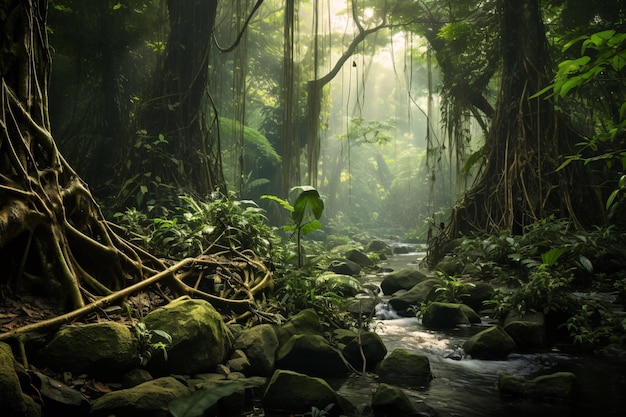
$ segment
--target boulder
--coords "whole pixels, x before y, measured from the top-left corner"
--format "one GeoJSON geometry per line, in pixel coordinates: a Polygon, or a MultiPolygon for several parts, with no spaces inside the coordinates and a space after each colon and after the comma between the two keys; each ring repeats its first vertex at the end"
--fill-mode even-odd
{"type": "Polygon", "coordinates": [[[279,345],[278,337],[272,325],[268,324],[261,324],[242,331],[233,344],[233,348],[242,350],[245,354],[250,364],[245,374],[247,375],[266,376],[270,376],[274,370],[275,360],[279,345]]]}
{"type": "Polygon", "coordinates": [[[97,323],[65,326],[58,331],[48,345],[41,349],[35,359],[35,363],[44,365],[60,372],[68,371],[77,374],[86,373],[97,378],[105,380],[117,378],[139,364],[136,340],[127,326],[116,322],[97,323]]]}
{"type": "Polygon", "coordinates": [[[169,417],[168,404],[172,400],[190,395],[189,389],[179,381],[172,377],[164,377],[143,383],[134,387],[111,392],[104,395],[93,402],[90,412],[90,417],[107,417],[113,415],[117,417],[169,417]]]}
{"type": "Polygon", "coordinates": [[[387,350],[380,336],[374,332],[362,332],[360,338],[356,337],[351,340],[345,347],[343,350],[343,354],[346,359],[357,371],[361,371],[363,368],[363,355],[365,358],[366,371],[372,371],[383,360],[387,353],[387,350]]]}
{"type": "Polygon", "coordinates": [[[493,326],[476,334],[466,341],[463,346],[464,351],[475,359],[504,359],[516,348],[515,341],[499,326],[493,326]]]}
{"type": "Polygon", "coordinates": [[[361,266],[354,262],[346,259],[342,260],[338,260],[332,261],[328,268],[331,271],[337,274],[347,275],[352,276],[359,276],[361,271],[361,266]]]}
{"type": "Polygon", "coordinates": [[[329,411],[329,415],[336,416],[343,414],[352,415],[354,408],[349,402],[340,396],[322,379],[287,370],[276,370],[269,382],[262,400],[263,407],[268,410],[292,413],[310,413],[313,407],[322,410],[334,403],[334,405],[329,411]]]}
{"type": "Polygon", "coordinates": [[[391,246],[382,240],[376,239],[371,241],[366,247],[364,252],[368,253],[371,252],[375,252],[380,254],[391,255],[393,252],[391,246]]]}
{"type": "Polygon", "coordinates": [[[8,417],[41,417],[41,407],[30,396],[23,393],[18,374],[25,374],[23,368],[14,359],[10,346],[4,343],[0,342],[0,404],[2,411],[2,415],[8,417]]]}
{"type": "Polygon", "coordinates": [[[511,337],[515,342],[518,348],[523,349],[538,349],[546,347],[547,332],[546,329],[545,316],[539,312],[533,313],[527,313],[522,316],[515,314],[509,314],[505,320],[504,325],[504,329],[511,337]]]}
{"type": "Polygon", "coordinates": [[[407,378],[411,379],[428,380],[432,379],[429,360],[427,356],[414,353],[406,349],[398,348],[391,352],[379,365],[377,371],[382,378],[390,379],[397,378],[403,379],[407,378]]]}
{"type": "Polygon", "coordinates": [[[423,271],[409,268],[405,268],[396,272],[393,272],[384,277],[380,285],[382,290],[385,295],[390,295],[399,290],[409,290],[421,282],[429,278],[423,271]]]}
{"type": "Polygon", "coordinates": [[[468,325],[474,323],[480,323],[481,319],[470,307],[464,304],[437,302],[433,302],[427,305],[422,318],[422,324],[429,329],[439,329],[452,328],[461,325],[468,325]]]}
{"type": "Polygon", "coordinates": [[[163,375],[172,373],[183,374],[190,374],[211,371],[219,364],[223,363],[230,348],[229,332],[224,324],[221,314],[216,311],[211,304],[203,300],[181,298],[153,311],[144,318],[144,323],[148,329],[159,330],[166,332],[172,337],[172,342],[167,347],[167,360],[159,353],[155,354],[147,365],[147,369],[154,375],[163,375]]]}
{"type": "Polygon", "coordinates": [[[44,415],[60,415],[84,415],[88,413],[90,404],[86,397],[78,390],[70,387],[64,383],[35,370],[30,372],[38,388],[38,393],[41,397],[44,405],[43,410],[44,415]]]}
{"type": "Polygon", "coordinates": [[[422,403],[416,404],[398,387],[384,383],[380,383],[372,398],[372,408],[374,415],[383,417],[390,416],[398,417],[411,416],[435,416],[438,414],[429,407],[422,403]]]}
{"type": "Polygon", "coordinates": [[[366,254],[361,251],[357,249],[350,249],[344,253],[344,257],[350,261],[354,262],[362,267],[371,267],[375,265],[375,264],[366,254]]]}
{"type": "Polygon", "coordinates": [[[464,265],[463,261],[454,257],[446,256],[433,268],[436,270],[442,271],[446,274],[450,276],[457,276],[463,273],[464,265]]]}
{"type": "Polygon", "coordinates": [[[501,394],[521,397],[541,399],[567,399],[572,398],[577,389],[577,383],[576,376],[570,372],[559,372],[551,374],[539,376],[530,380],[526,380],[525,378],[509,374],[501,374],[499,378],[498,385],[501,394]]]}
{"type": "Polygon", "coordinates": [[[364,290],[360,282],[355,278],[351,276],[334,273],[324,273],[317,277],[315,281],[316,286],[320,287],[344,297],[353,297],[364,290]]]}
{"type": "Polygon", "coordinates": [[[440,281],[436,279],[431,278],[423,281],[416,285],[408,291],[398,293],[391,297],[388,302],[389,306],[400,316],[408,317],[415,316],[415,311],[409,311],[413,308],[418,308],[423,302],[434,299],[434,287],[440,284],[440,281]]]}
{"type": "Polygon", "coordinates": [[[314,309],[310,308],[301,311],[294,315],[287,321],[277,331],[279,342],[282,345],[293,336],[299,334],[311,334],[322,335],[322,330],[319,317],[317,313],[314,309]]]}
{"type": "Polygon", "coordinates": [[[490,284],[485,282],[479,282],[474,285],[467,288],[467,297],[463,298],[463,303],[471,307],[474,311],[479,312],[485,309],[484,302],[493,299],[495,295],[495,291],[494,287],[490,284]]]}
{"type": "Polygon", "coordinates": [[[348,370],[339,352],[330,345],[325,338],[319,335],[312,335],[305,334],[292,336],[279,350],[277,354],[276,367],[280,369],[290,370],[309,375],[321,377],[336,376],[346,375],[348,370]]]}

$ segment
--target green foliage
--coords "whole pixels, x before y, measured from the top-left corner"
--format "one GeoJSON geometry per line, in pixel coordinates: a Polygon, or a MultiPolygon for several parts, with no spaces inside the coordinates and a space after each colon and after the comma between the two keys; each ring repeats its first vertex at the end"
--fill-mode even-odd
{"type": "Polygon", "coordinates": [[[298,257],[298,267],[302,267],[302,238],[313,231],[323,227],[319,221],[321,217],[324,209],[324,203],[316,189],[310,186],[293,187],[291,191],[299,192],[292,207],[288,201],[275,196],[265,195],[261,198],[277,202],[286,210],[290,212],[290,217],[293,224],[282,227],[286,231],[290,231],[295,232],[297,237],[298,257]]]}
{"type": "Polygon", "coordinates": [[[162,207],[150,206],[147,214],[155,214],[152,218],[134,208],[115,215],[121,226],[125,228],[131,239],[139,242],[159,255],[179,259],[190,256],[196,256],[206,251],[221,251],[226,249],[249,250],[262,257],[270,256],[272,243],[277,240],[270,227],[266,224],[264,211],[253,202],[248,200],[236,200],[233,195],[228,197],[215,192],[207,203],[188,196],[180,196],[181,206],[170,211],[162,207]]]}
{"type": "Polygon", "coordinates": [[[463,299],[469,296],[468,290],[476,285],[470,282],[465,282],[461,280],[454,275],[451,275],[442,270],[436,271],[443,283],[435,285],[435,301],[454,303],[462,303],[463,299]]]}
{"type": "Polygon", "coordinates": [[[165,360],[167,360],[167,346],[172,343],[172,337],[165,331],[157,329],[148,329],[144,322],[137,322],[133,327],[134,332],[138,343],[137,348],[137,352],[141,367],[145,366],[153,356],[155,352],[160,351],[162,352],[165,360]],[[156,341],[153,340],[154,336],[158,336],[162,341],[156,341]]]}
{"type": "Polygon", "coordinates": [[[187,397],[175,399],[168,404],[168,408],[173,417],[199,417],[204,416],[207,411],[217,403],[220,399],[225,398],[237,392],[243,391],[247,389],[260,387],[265,383],[265,379],[260,377],[253,377],[249,378],[241,378],[234,381],[229,381],[222,385],[215,387],[198,389],[191,395],[187,397]]]}

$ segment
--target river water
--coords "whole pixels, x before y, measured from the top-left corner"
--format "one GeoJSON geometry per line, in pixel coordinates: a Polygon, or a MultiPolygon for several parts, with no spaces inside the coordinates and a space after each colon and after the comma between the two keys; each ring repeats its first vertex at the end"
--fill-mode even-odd
{"type": "MultiPolygon", "coordinates": [[[[446,357],[459,348],[473,334],[482,329],[480,325],[443,332],[426,330],[416,318],[394,318],[392,313],[381,313],[391,317],[377,321],[377,332],[382,338],[389,352],[397,348],[403,348],[428,356],[433,376],[432,381],[418,385],[407,384],[400,381],[393,382],[416,402],[422,402],[434,410],[441,417],[453,416],[466,417],[530,417],[626,416],[626,360],[609,357],[582,357],[551,351],[537,353],[511,354],[506,360],[490,361],[465,358],[457,361],[446,357]],[[576,375],[580,388],[579,394],[571,402],[521,400],[501,397],[496,386],[500,373],[509,373],[529,378],[558,371],[570,371],[576,375]]],[[[357,405],[368,404],[378,384],[378,380],[367,377],[356,376],[340,381],[331,381],[339,393],[357,405]]],[[[404,255],[395,255],[380,266],[396,270],[407,268],[417,268],[415,261],[424,255],[420,253],[409,253],[404,255]]],[[[369,280],[380,283],[382,276],[370,276],[369,280]]]]}

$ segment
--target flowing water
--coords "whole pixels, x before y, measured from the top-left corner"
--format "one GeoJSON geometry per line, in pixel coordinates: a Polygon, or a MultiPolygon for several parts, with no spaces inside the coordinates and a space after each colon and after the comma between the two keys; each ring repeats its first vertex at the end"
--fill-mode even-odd
{"type": "MultiPolygon", "coordinates": [[[[443,332],[426,330],[416,318],[398,318],[391,312],[386,312],[383,307],[378,316],[386,318],[378,321],[377,330],[390,352],[397,348],[404,348],[429,357],[433,380],[417,386],[396,381],[393,383],[403,388],[406,394],[417,402],[422,402],[434,410],[441,417],[453,416],[466,417],[518,417],[626,416],[626,361],[607,357],[580,357],[557,352],[549,352],[522,354],[512,354],[505,360],[495,361],[477,360],[464,357],[460,361],[446,357],[453,353],[459,353],[459,347],[473,334],[481,330],[480,325],[443,332]],[[570,371],[576,375],[581,391],[572,402],[524,400],[501,397],[496,386],[500,373],[509,373],[529,378],[559,371],[570,371]]],[[[350,379],[333,382],[339,393],[357,405],[368,404],[378,384],[377,380],[366,377],[351,377],[350,379]]],[[[419,253],[410,253],[405,255],[395,255],[382,266],[395,270],[406,268],[417,268],[415,261],[424,255],[419,253]]],[[[370,276],[370,281],[380,283],[382,276],[370,276]]]]}

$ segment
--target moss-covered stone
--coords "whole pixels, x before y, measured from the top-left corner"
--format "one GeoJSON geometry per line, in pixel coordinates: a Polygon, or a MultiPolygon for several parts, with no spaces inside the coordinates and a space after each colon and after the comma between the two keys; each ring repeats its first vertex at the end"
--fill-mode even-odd
{"type": "Polygon", "coordinates": [[[463,348],[467,354],[471,355],[474,359],[504,359],[516,348],[515,341],[499,326],[494,326],[480,332],[473,336],[464,343],[463,348]]]}
{"type": "Polygon", "coordinates": [[[23,393],[18,375],[18,369],[20,366],[14,359],[10,346],[4,343],[0,342],[0,407],[3,416],[12,417],[41,417],[41,408],[31,397],[23,393]]]}
{"type": "Polygon", "coordinates": [[[384,378],[399,378],[422,379],[432,379],[429,360],[427,356],[414,353],[406,349],[399,348],[391,352],[380,364],[377,370],[378,374],[384,378]]]}
{"type": "Polygon", "coordinates": [[[395,416],[399,417],[417,415],[417,410],[412,402],[404,392],[400,388],[384,383],[380,383],[372,398],[372,407],[375,416],[395,416]]]}
{"type": "Polygon", "coordinates": [[[418,307],[423,303],[434,298],[434,287],[440,283],[438,279],[429,278],[419,283],[406,292],[398,292],[391,298],[390,298],[388,303],[398,315],[410,317],[415,315],[415,311],[411,309],[418,307]]]}
{"type": "Polygon", "coordinates": [[[46,347],[41,350],[36,360],[57,371],[69,371],[75,374],[87,373],[98,378],[107,379],[117,377],[139,364],[136,342],[129,328],[125,325],[115,322],[98,323],[81,325],[71,325],[61,328],[46,347]]]}
{"type": "Polygon", "coordinates": [[[374,332],[362,332],[360,338],[356,337],[346,345],[343,351],[344,356],[349,363],[357,370],[362,370],[363,366],[363,355],[365,359],[366,370],[372,370],[383,360],[387,353],[387,348],[379,335],[374,332]]]}
{"type": "Polygon", "coordinates": [[[316,286],[324,288],[329,291],[340,295],[344,297],[353,297],[364,290],[360,282],[352,276],[335,273],[323,273],[315,279],[316,286]]]}
{"type": "Polygon", "coordinates": [[[272,325],[268,324],[262,324],[245,330],[238,336],[233,345],[234,349],[241,349],[245,354],[251,366],[246,371],[246,375],[268,376],[272,374],[274,370],[276,354],[279,346],[278,338],[272,325]]]}
{"type": "Polygon", "coordinates": [[[310,412],[313,406],[321,410],[332,404],[336,404],[330,410],[330,415],[335,416],[339,415],[343,413],[350,415],[354,410],[353,406],[334,391],[327,382],[320,378],[313,377],[287,370],[276,370],[269,382],[263,397],[263,406],[268,410],[289,412],[292,413],[305,413],[310,412]]]}
{"type": "Polygon", "coordinates": [[[395,272],[393,272],[384,277],[380,285],[384,294],[390,295],[402,289],[409,290],[421,282],[429,278],[423,271],[409,268],[405,268],[395,272]]]}
{"type": "Polygon", "coordinates": [[[308,375],[321,377],[346,375],[348,370],[338,351],[331,347],[324,337],[317,335],[304,334],[291,337],[279,350],[277,354],[276,367],[282,369],[291,370],[308,375]]]}
{"type": "Polygon", "coordinates": [[[427,306],[422,318],[422,322],[424,326],[430,329],[442,329],[455,327],[459,325],[468,325],[474,323],[480,323],[481,320],[475,311],[465,304],[437,302],[432,302],[427,306]]]}
{"type": "Polygon", "coordinates": [[[108,393],[97,399],[93,403],[90,412],[90,417],[105,417],[114,415],[117,417],[169,417],[168,404],[172,400],[190,395],[189,389],[179,381],[172,377],[165,377],[146,382],[131,388],[116,391],[108,393]]]}
{"type": "Polygon", "coordinates": [[[167,349],[167,360],[160,354],[156,353],[146,367],[155,375],[163,375],[171,373],[188,374],[211,371],[218,364],[223,363],[230,348],[229,333],[223,321],[221,314],[216,311],[211,304],[203,300],[183,298],[172,302],[152,312],[145,317],[144,322],[148,329],[165,331],[173,338],[167,349]]]}
{"type": "Polygon", "coordinates": [[[572,397],[575,393],[577,389],[577,380],[575,374],[568,372],[558,372],[552,374],[539,376],[530,380],[526,380],[525,378],[509,374],[501,374],[499,378],[498,387],[502,394],[508,395],[541,399],[551,398],[560,399],[567,399],[572,397]]]}
{"type": "Polygon", "coordinates": [[[322,331],[319,317],[317,313],[314,309],[310,308],[301,311],[294,315],[277,330],[277,334],[281,345],[283,344],[293,336],[300,334],[314,334],[321,335],[322,331]]]}

